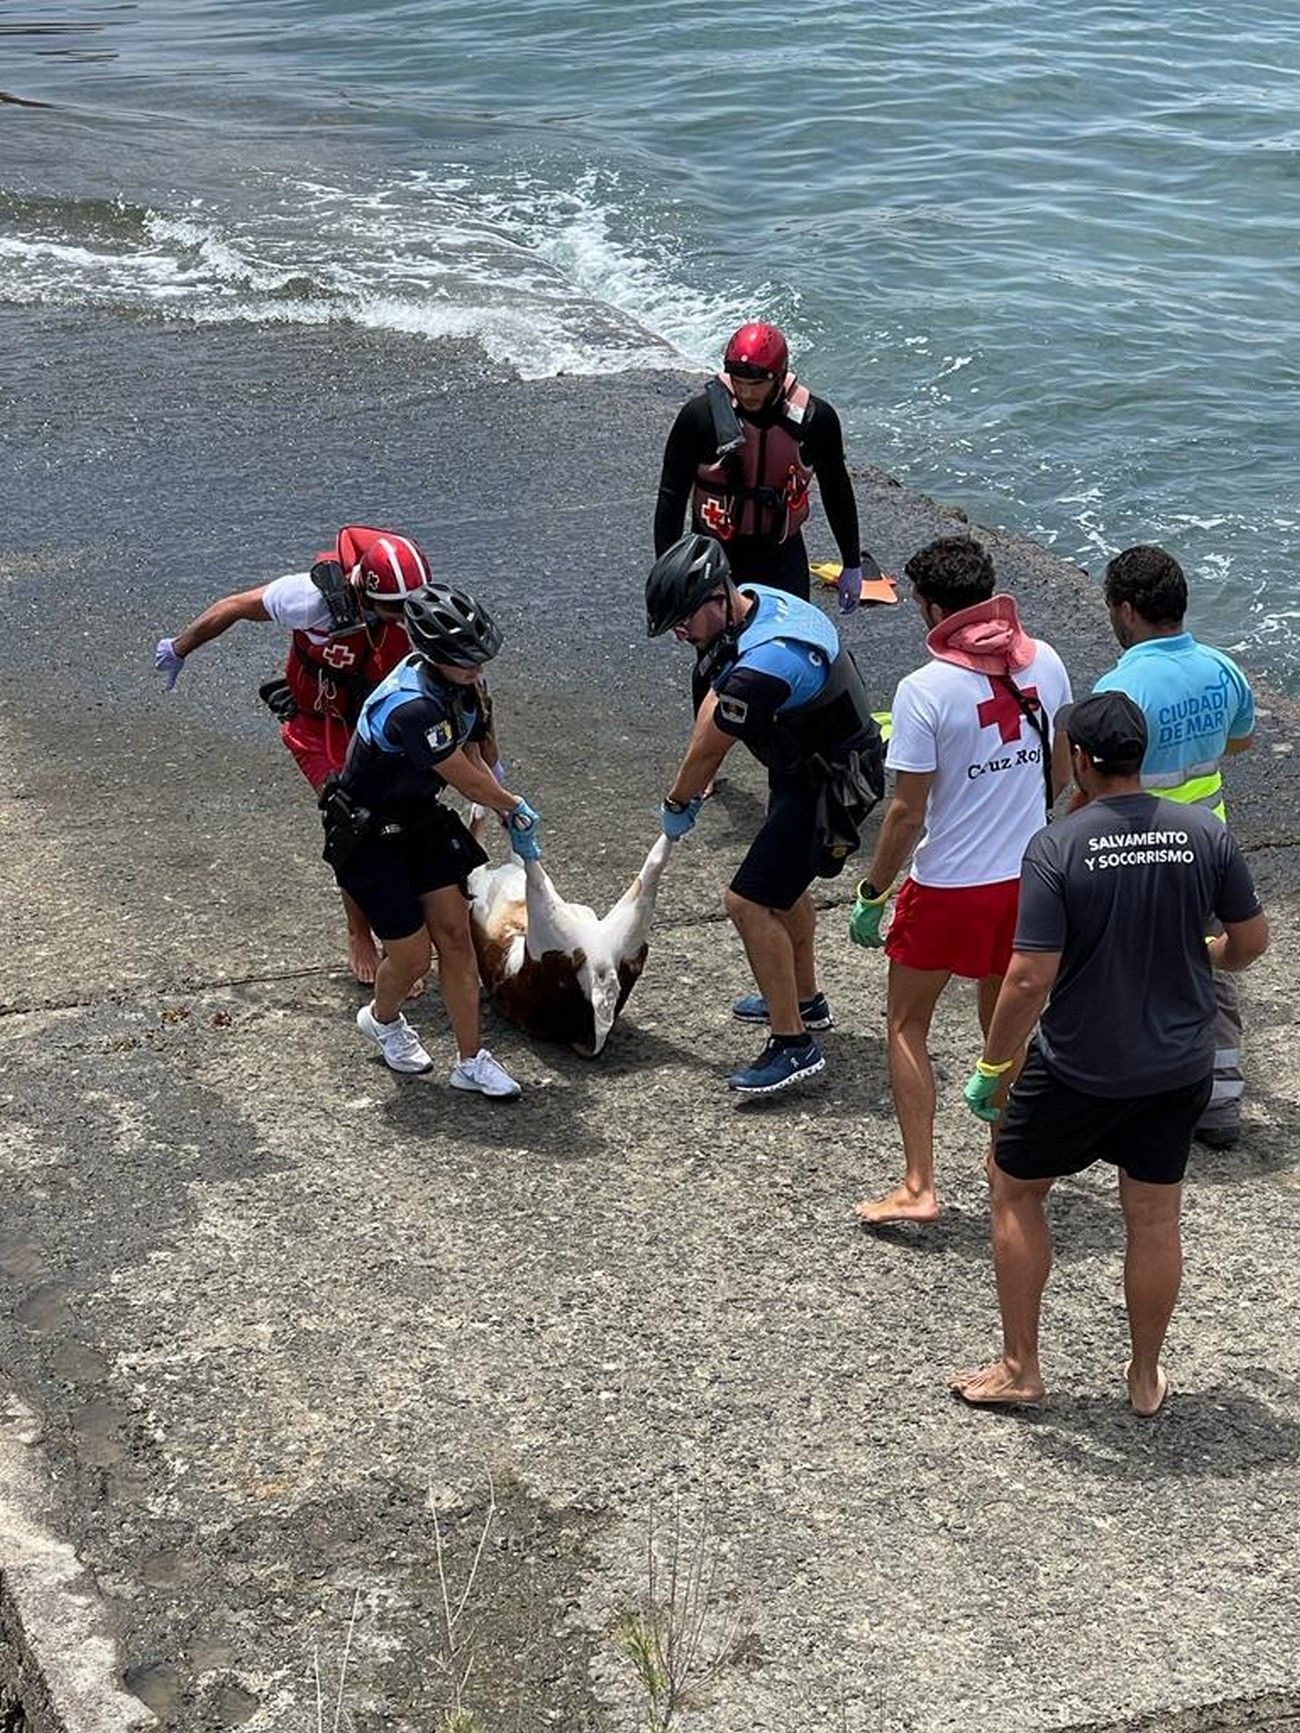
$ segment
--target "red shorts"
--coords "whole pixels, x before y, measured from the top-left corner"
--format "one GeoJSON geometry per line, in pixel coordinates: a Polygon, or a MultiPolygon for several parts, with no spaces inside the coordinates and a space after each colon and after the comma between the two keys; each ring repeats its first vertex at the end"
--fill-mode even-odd
{"type": "Polygon", "coordinates": [[[884,946],[889,960],[918,971],[941,971],[976,980],[1004,975],[1010,962],[1017,916],[1019,879],[969,887],[941,888],[922,886],[909,877],[900,889],[884,946]]]}
{"type": "Polygon", "coordinates": [[[300,769],[315,791],[319,792],[327,776],[342,771],[351,734],[345,724],[337,718],[319,716],[300,712],[281,726],[282,740],[295,759],[300,769]]]}

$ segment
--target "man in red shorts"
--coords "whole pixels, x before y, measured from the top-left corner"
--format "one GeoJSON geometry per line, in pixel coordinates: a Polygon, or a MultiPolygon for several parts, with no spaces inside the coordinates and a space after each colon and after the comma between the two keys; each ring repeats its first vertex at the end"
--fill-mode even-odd
{"type": "Polygon", "coordinates": [[[1069,679],[1055,650],[1025,633],[1010,595],[995,595],[993,562],[979,543],[966,535],[939,538],[913,556],[904,569],[927,627],[930,662],[901,680],[893,699],[893,728],[885,765],[895,773],[894,789],[850,923],[850,936],[861,945],[885,948],[889,960],[887,1002],[889,1071],[907,1168],[902,1182],[883,1196],[857,1205],[865,1224],[934,1221],[939,1213],[933,1158],[935,1083],[927,1036],[939,996],[953,974],[977,981],[980,1024],[986,1030],[1012,950],[1022,855],[1069,776],[1068,747],[1053,741],[1053,719],[1070,698],[1069,679]],[[890,886],[916,847],[886,937],[880,930],[890,886]]]}
{"type": "MultiPolygon", "coordinates": [[[[317,555],[312,568],[218,600],[173,638],[162,638],[155,648],[155,665],[173,689],[188,655],[241,620],[274,621],[289,628],[292,634],[284,681],[262,693],[281,722],[281,737],[313,789],[319,792],[327,776],[341,772],[356,720],[365,698],[411,650],[402,619],[405,599],[431,582],[430,563],[415,541],[394,532],[353,525],[340,530],[335,549],[317,555]]],[[[359,982],[373,983],[379,958],[370,925],[352,897],[343,892],[348,931],[348,965],[359,982]]]]}

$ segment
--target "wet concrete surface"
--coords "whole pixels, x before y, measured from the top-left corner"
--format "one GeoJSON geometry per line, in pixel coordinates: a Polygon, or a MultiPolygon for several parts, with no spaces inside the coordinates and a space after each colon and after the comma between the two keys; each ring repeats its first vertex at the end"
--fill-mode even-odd
{"type": "MultiPolygon", "coordinates": [[[[802,1095],[737,1109],[722,1080],[756,1043],[727,1013],[747,974],[718,898],[759,811],[760,776],[740,763],[666,873],[648,969],[600,1063],[534,1044],[489,1018],[488,1042],[527,1086],[517,1107],[452,1096],[442,1078],[399,1081],[361,1049],[313,807],[254,692],[281,654],[275,629],[241,628],[195,655],[171,696],[150,671],[151,644],[219,593],[299,566],[341,520],[392,521],[422,537],[438,569],[480,587],[509,634],[495,685],[512,779],[544,813],[547,865],[565,894],[602,905],[639,864],[688,725],[685,662],[645,637],[639,605],[659,448],[687,382],[670,377],[522,384],[482,374],[470,358],[375,338],[155,330],[104,318],[15,318],[4,362],[8,482],[23,512],[0,546],[0,584],[13,630],[0,641],[6,896],[0,901],[0,1376],[39,1416],[51,1523],[93,1575],[118,1645],[118,1681],[171,1727],[302,1728],[336,1683],[356,1603],[344,1696],[358,1728],[436,1728],[463,1662],[486,1729],[636,1726],[636,1694],[610,1631],[645,1592],[646,1529],[677,1505],[688,1537],[707,1525],[719,1616],[737,1608],[754,1638],[692,1719],[708,1730],[1033,1729],[1138,1725],[1271,1726],[1300,1702],[1300,1374],[1294,1325],[1296,779],[1292,706],[1270,697],[1259,750],[1233,768],[1233,814],[1277,923],[1275,950],[1248,983],[1250,1129],[1238,1152],[1197,1158],[1188,1199],[1188,1282],[1171,1343],[1175,1400],[1154,1425],[1136,1424],[1122,1404],[1121,1225],[1109,1176],[1097,1172],[1060,1186],[1045,1333],[1051,1403],[1027,1417],[968,1413],[945,1395],[946,1372],[991,1351],[994,1317],[978,1132],[958,1093],[976,1050],[970,994],[954,991],[936,1026],[945,1218],[935,1230],[861,1234],[851,1204],[893,1180],[900,1160],[883,1059],[883,963],[846,943],[843,883],[824,885],[824,981],[838,1012],[825,1074],[802,1095]],[[456,1642],[446,1640],[443,1581],[454,1605],[469,1578],[494,1487],[495,1506],[456,1642]],[[1274,1721],[1203,1718],[1226,1703],[1269,1705],[1274,1721]]],[[[1094,582],[1024,542],[995,535],[988,542],[1031,628],[1056,642],[1080,689],[1113,658],[1094,582]]],[[[961,518],[865,469],[858,476],[867,544],[889,567],[961,518]]],[[[923,648],[907,603],[858,615],[846,628],[884,703],[923,648]]],[[[441,1062],[451,1051],[442,1009],[429,999],[412,1014],[441,1062]]]]}

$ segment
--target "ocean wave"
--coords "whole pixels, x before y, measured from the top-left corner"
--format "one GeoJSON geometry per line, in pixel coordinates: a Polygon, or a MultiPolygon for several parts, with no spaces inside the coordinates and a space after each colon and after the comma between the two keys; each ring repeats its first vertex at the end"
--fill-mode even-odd
{"type": "Polygon", "coordinates": [[[477,183],[468,173],[416,172],[379,185],[293,180],[262,184],[238,219],[197,198],[173,210],[134,206],[115,200],[56,200],[0,194],[0,301],[18,305],[99,306],[190,323],[346,324],[427,338],[477,341],[492,360],[528,377],[710,364],[728,330],[756,304],[741,288],[719,294],[691,284],[667,234],[629,220],[630,199],[593,173],[562,189],[526,172],[477,183]]]}

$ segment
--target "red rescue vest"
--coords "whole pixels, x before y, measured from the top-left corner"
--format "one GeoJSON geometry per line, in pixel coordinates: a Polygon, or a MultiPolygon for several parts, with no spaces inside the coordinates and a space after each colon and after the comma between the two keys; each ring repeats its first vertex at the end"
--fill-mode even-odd
{"type": "MultiPolygon", "coordinates": [[[[768,425],[758,426],[738,411],[745,442],[739,449],[698,468],[693,497],[693,519],[697,529],[725,543],[736,535],[770,536],[780,543],[795,535],[809,515],[809,491],[814,473],[801,457],[800,438],[810,415],[810,392],[788,373],[782,385],[780,415],[768,425]]],[[[729,377],[723,372],[718,376],[736,404],[729,377]]]]}
{"type": "Polygon", "coordinates": [[[370,542],[384,532],[360,526],[346,526],[340,531],[336,548],[318,553],[313,559],[313,574],[323,567],[321,593],[331,606],[332,627],[324,641],[301,630],[293,631],[286,671],[287,682],[300,712],[341,721],[350,731],[366,697],[412,649],[401,623],[367,621],[355,591],[345,581],[370,542]]]}

